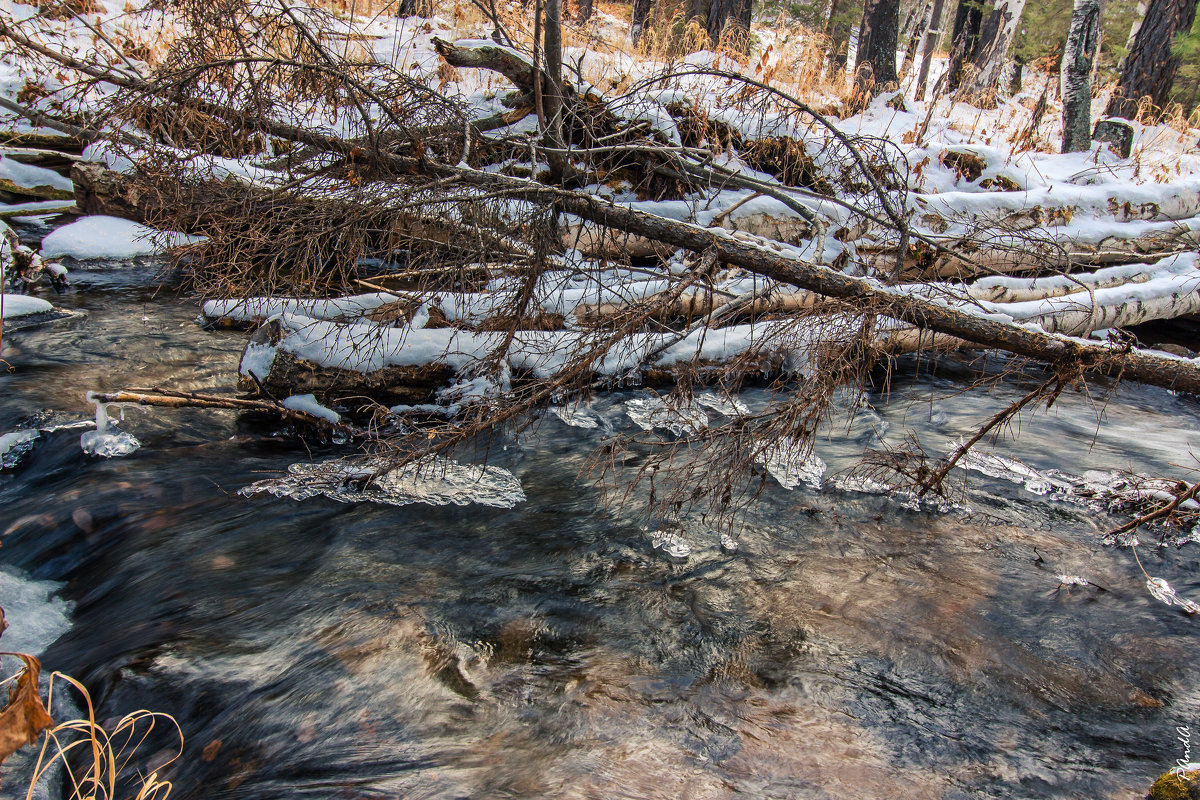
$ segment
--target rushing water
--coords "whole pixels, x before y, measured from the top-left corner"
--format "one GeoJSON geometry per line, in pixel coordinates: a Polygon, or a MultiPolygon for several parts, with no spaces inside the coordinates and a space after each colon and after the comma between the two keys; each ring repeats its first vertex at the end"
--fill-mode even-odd
{"type": "MultiPolygon", "coordinates": [[[[245,485],[340,450],[280,435],[270,423],[229,413],[136,409],[120,424],[143,443],[133,456],[108,461],[83,455],[77,429],[44,434],[21,466],[0,472],[0,569],[58,583],[73,608],[73,626],[42,653],[46,665],[85,680],[107,720],[141,707],[174,714],[187,738],[184,757],[165,769],[176,798],[793,798],[1137,797],[1181,755],[1175,726],[1200,726],[1198,624],[1150,597],[1132,551],[1100,545],[1111,518],[976,475],[963,501],[975,512],[917,513],[886,497],[772,484],[731,553],[704,529],[683,531],[693,552],[684,563],[664,557],[634,518],[597,511],[598,492],[575,476],[606,430],[570,427],[554,416],[492,460],[518,476],[529,499],[514,508],[355,505],[236,494],[245,485]],[[1094,585],[1058,589],[1059,573],[1083,576],[1094,585]]],[[[59,303],[88,310],[87,320],[7,335],[0,386],[0,433],[47,408],[58,421],[91,417],[85,391],[143,385],[227,389],[245,334],[200,329],[194,303],[154,287],[152,266],[111,265],[73,272],[74,288],[59,303]]],[[[1069,397],[1025,425],[1019,446],[998,444],[1043,469],[1123,468],[1185,476],[1200,425],[1198,405],[1157,390],[1129,386],[1116,398],[1069,397]]],[[[894,444],[913,428],[937,446],[968,431],[1026,389],[953,397],[960,375],[932,377],[909,366],[895,380],[892,399],[824,437],[817,452],[837,471],[881,433],[894,444]]],[[[1144,566],[1188,597],[1200,600],[1200,544],[1137,550],[1144,566]]],[[[632,426],[622,407],[633,392],[600,398],[594,411],[614,425],[632,426]]],[[[139,752],[138,769],[161,764],[164,744],[154,739],[139,752]]],[[[9,621],[33,626],[45,610],[30,606],[9,621]]]]}

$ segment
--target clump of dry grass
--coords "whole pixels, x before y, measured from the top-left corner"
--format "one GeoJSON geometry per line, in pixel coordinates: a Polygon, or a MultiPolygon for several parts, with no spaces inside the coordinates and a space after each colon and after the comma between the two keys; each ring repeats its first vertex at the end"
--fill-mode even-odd
{"type": "Polygon", "coordinates": [[[182,753],[184,738],[177,721],[169,714],[140,710],[129,713],[107,728],[97,722],[91,695],[80,682],[60,672],[55,672],[50,676],[46,706],[53,708],[56,681],[65,681],[78,692],[86,707],[86,716],[59,723],[46,730],[25,798],[31,800],[37,784],[55,768],[61,767],[66,781],[66,796],[71,800],[116,800],[119,796],[137,800],[166,800],[172,789],[172,784],[160,778],[161,770],[178,759],[182,753]],[[168,725],[178,737],[178,748],[170,759],[159,763],[147,774],[134,771],[140,748],[160,725],[168,725]],[[73,769],[69,760],[79,758],[83,769],[73,769]]]}

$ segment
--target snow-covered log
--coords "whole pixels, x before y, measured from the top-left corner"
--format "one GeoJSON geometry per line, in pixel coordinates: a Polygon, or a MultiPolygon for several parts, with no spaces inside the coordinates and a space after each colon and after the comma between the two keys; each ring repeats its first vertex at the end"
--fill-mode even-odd
{"type": "MultiPolygon", "coordinates": [[[[1052,274],[1085,266],[1101,266],[1138,263],[1200,248],[1200,217],[1177,221],[1115,223],[1080,219],[1058,228],[1015,234],[996,233],[983,243],[971,240],[946,242],[951,251],[938,254],[909,251],[903,273],[909,280],[919,278],[968,280],[991,274],[1052,274]]],[[[895,263],[895,248],[859,244],[857,252],[864,264],[880,272],[890,273],[895,263]]]]}
{"type": "MultiPolygon", "coordinates": [[[[583,330],[517,331],[508,348],[499,374],[480,373],[507,338],[504,332],[476,332],[447,328],[387,327],[364,322],[346,324],[319,320],[295,314],[280,314],[254,333],[243,354],[240,369],[243,389],[252,390],[259,385],[272,395],[312,394],[326,402],[357,396],[393,403],[423,403],[438,397],[456,400],[484,399],[500,391],[507,375],[548,378],[579,370],[598,379],[620,380],[634,374],[645,384],[669,381],[673,368],[682,364],[713,371],[737,358],[754,357],[760,373],[777,372],[789,366],[800,370],[814,351],[816,327],[805,340],[802,331],[783,331],[779,322],[764,326],[736,325],[714,330],[698,330],[682,337],[669,333],[630,334],[593,360],[586,357],[596,336],[583,330]],[[763,340],[787,342],[789,347],[764,347],[763,340]]],[[[824,325],[821,341],[829,341],[829,325],[824,325]]]]}
{"type": "Polygon", "coordinates": [[[913,195],[918,227],[938,236],[949,236],[989,228],[999,231],[1012,232],[1068,226],[1075,220],[1124,222],[1182,220],[1200,216],[1200,178],[1188,177],[1167,183],[1078,185],[1058,184],[1022,192],[991,193],[960,191],[913,195]]]}

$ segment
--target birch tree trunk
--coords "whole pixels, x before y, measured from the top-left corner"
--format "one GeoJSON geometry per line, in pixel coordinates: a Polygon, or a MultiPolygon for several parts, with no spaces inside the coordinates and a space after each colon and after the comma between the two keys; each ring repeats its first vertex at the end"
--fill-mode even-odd
{"type": "Polygon", "coordinates": [[[933,6],[931,2],[927,2],[920,17],[912,27],[908,30],[906,39],[907,43],[898,78],[903,81],[909,72],[915,60],[916,54],[924,32],[930,27],[932,10],[933,6]]]}
{"type": "Polygon", "coordinates": [[[945,0],[934,0],[929,23],[925,33],[925,39],[922,51],[922,59],[915,94],[916,100],[923,100],[925,94],[932,57],[942,32],[941,27],[945,0]]]}
{"type": "Polygon", "coordinates": [[[971,89],[978,95],[995,92],[999,86],[1002,72],[1010,46],[1023,11],[1025,0],[998,0],[995,7],[987,18],[982,27],[977,41],[973,60],[974,72],[972,78],[971,89]]]}
{"type": "Polygon", "coordinates": [[[1172,43],[1177,33],[1190,31],[1196,14],[1197,0],[1148,0],[1144,15],[1131,34],[1129,51],[1122,68],[1120,79],[1106,110],[1106,115],[1136,119],[1139,102],[1147,96],[1156,107],[1162,108],[1167,102],[1180,60],[1172,51],[1172,43]]]}
{"type": "Polygon", "coordinates": [[[1101,8],[1099,0],[1076,0],[1065,45],[1060,77],[1064,116],[1062,152],[1074,152],[1088,150],[1091,145],[1091,73],[1099,42],[1101,8]]]}
{"type": "Polygon", "coordinates": [[[865,88],[869,79],[872,86],[881,89],[897,82],[896,61],[899,30],[899,0],[867,0],[859,33],[856,61],[856,84],[865,88]],[[865,76],[864,66],[869,67],[870,77],[865,76]]]}

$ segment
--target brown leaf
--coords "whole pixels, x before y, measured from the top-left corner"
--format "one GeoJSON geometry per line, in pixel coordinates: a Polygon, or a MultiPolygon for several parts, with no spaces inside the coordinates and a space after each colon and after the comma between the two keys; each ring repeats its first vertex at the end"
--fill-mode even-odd
{"type": "Polygon", "coordinates": [[[44,706],[38,692],[38,678],[41,666],[37,659],[26,654],[2,653],[17,657],[25,663],[25,669],[18,677],[14,686],[10,688],[8,703],[0,712],[0,763],[22,746],[34,743],[43,730],[53,725],[53,721],[44,706]]]}

